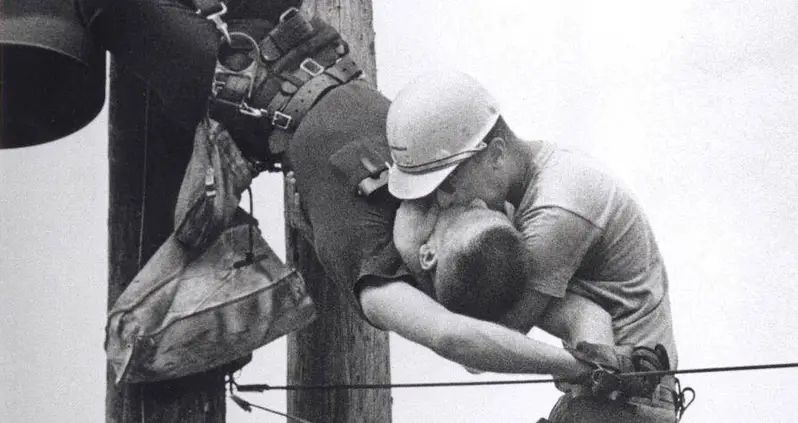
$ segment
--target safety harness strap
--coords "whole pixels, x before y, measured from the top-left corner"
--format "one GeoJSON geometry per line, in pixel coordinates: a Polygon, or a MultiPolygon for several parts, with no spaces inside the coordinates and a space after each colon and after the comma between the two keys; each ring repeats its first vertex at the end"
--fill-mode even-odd
{"type": "Polygon", "coordinates": [[[280,154],[286,151],[289,142],[299,122],[324,93],[343,82],[326,73],[322,73],[301,86],[295,94],[291,96],[283,107],[272,110],[272,104],[269,108],[271,117],[272,131],[269,137],[269,143],[270,151],[275,154],[280,154]]]}
{"type": "Polygon", "coordinates": [[[267,62],[273,62],[281,58],[284,54],[312,37],[314,29],[312,25],[301,15],[297,9],[291,8],[280,17],[279,24],[265,37],[261,41],[259,46],[262,58],[267,62]]]}
{"type": "Polygon", "coordinates": [[[253,124],[260,128],[258,132],[263,142],[268,142],[268,150],[272,160],[286,151],[290,140],[299,123],[314,104],[327,92],[334,87],[348,82],[360,76],[361,70],[349,56],[348,46],[335,29],[322,22],[309,22],[293,7],[282,15],[278,24],[259,43],[241,32],[230,32],[231,38],[226,49],[241,56],[242,45],[247,48],[248,65],[242,69],[230,69],[221,50],[215,73],[209,112],[212,118],[231,125],[250,125],[241,120],[254,119],[253,124]]]}
{"type": "Polygon", "coordinates": [[[362,72],[350,57],[345,56],[326,69],[320,65],[316,64],[318,71],[311,78],[297,87],[287,81],[283,83],[283,89],[272,100],[267,108],[268,113],[272,117],[271,122],[272,130],[269,140],[269,146],[272,153],[281,154],[286,150],[292,134],[305,115],[320,98],[325,93],[332,88],[352,80],[362,72]],[[286,92],[284,88],[293,87],[286,92]]]}
{"type": "Polygon", "coordinates": [[[237,117],[240,112],[248,107],[246,102],[252,94],[253,89],[257,82],[262,67],[256,58],[249,57],[249,53],[257,47],[257,42],[247,34],[240,32],[232,32],[230,42],[221,46],[215,69],[209,105],[209,114],[216,120],[222,122],[229,122],[237,117]]]}
{"type": "Polygon", "coordinates": [[[328,45],[325,49],[314,52],[311,56],[304,59],[295,70],[282,72],[275,75],[276,71],[272,68],[273,74],[262,83],[258,80],[258,89],[251,94],[251,103],[265,108],[271,103],[277,101],[271,111],[278,110],[287,103],[288,99],[296,93],[299,88],[315,76],[336,65],[339,59],[344,60],[345,50],[339,50],[337,46],[328,45]],[[288,98],[281,100],[273,100],[281,95],[288,98]]]}
{"type": "Polygon", "coordinates": [[[247,106],[246,101],[252,94],[252,90],[256,83],[256,79],[258,72],[258,64],[254,60],[250,65],[243,69],[238,71],[231,70],[218,63],[216,69],[212,89],[212,100],[209,105],[211,115],[218,120],[222,120],[226,117],[230,117],[234,116],[247,106]]]}

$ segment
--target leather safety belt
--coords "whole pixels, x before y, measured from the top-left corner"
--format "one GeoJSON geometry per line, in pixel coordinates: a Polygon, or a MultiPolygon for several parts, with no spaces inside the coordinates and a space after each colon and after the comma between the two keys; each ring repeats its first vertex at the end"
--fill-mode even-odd
{"type": "Polygon", "coordinates": [[[321,96],[330,89],[358,78],[363,73],[349,55],[348,45],[332,27],[315,28],[296,8],[290,8],[280,16],[278,23],[260,42],[241,32],[229,32],[226,24],[222,19],[227,9],[223,2],[216,0],[193,0],[197,13],[212,21],[226,39],[231,48],[248,48],[251,61],[244,69],[230,69],[217,59],[210,105],[210,116],[222,123],[240,121],[241,115],[256,119],[264,135],[268,134],[269,151],[274,155],[280,155],[284,153],[292,136],[300,121],[321,96]]]}

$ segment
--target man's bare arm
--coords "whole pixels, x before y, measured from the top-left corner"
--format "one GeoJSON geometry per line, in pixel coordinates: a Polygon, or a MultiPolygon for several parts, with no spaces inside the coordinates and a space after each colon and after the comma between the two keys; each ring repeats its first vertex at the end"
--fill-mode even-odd
{"type": "MultiPolygon", "coordinates": [[[[565,289],[581,264],[592,238],[596,236],[597,230],[590,222],[568,211],[556,207],[528,210],[524,215],[516,216],[515,223],[523,234],[527,244],[533,271],[526,283],[524,292],[521,298],[505,316],[501,323],[520,331],[527,332],[536,326],[563,340],[575,340],[573,332],[577,327],[569,321],[575,318],[583,324],[589,324],[590,314],[580,315],[580,307],[587,307],[586,312],[593,313],[608,328],[609,316],[594,304],[586,299],[568,299],[570,293],[565,289]]],[[[602,335],[599,339],[611,340],[602,335]]]]}
{"type": "Polygon", "coordinates": [[[499,325],[453,313],[406,282],[396,281],[377,285],[367,285],[360,294],[361,305],[367,318],[376,325],[431,349],[443,357],[466,366],[494,372],[548,374],[558,377],[575,377],[589,371],[590,367],[578,361],[569,353],[563,349],[529,338],[522,334],[499,325]]]}
{"type": "Polygon", "coordinates": [[[614,341],[611,317],[608,312],[592,301],[579,295],[568,292],[565,297],[561,299],[548,297],[534,291],[530,295],[526,294],[510,311],[504,315],[499,323],[522,333],[528,333],[533,327],[537,327],[569,344],[574,345],[580,341],[613,345],[614,341]],[[544,306],[545,310],[541,311],[544,306]]]}
{"type": "Polygon", "coordinates": [[[568,292],[564,299],[553,299],[541,317],[538,327],[550,334],[573,346],[582,341],[600,344],[613,345],[615,344],[611,317],[608,312],[592,301],[579,295],[568,292]]]}

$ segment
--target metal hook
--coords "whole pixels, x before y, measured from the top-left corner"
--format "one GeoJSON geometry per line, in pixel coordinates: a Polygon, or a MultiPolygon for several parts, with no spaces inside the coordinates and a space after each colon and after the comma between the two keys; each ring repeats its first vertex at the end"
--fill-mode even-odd
{"type": "Polygon", "coordinates": [[[225,39],[228,43],[232,43],[232,38],[230,33],[228,29],[228,25],[222,18],[227,12],[227,8],[225,3],[220,3],[221,7],[221,11],[208,15],[206,18],[214,23],[217,29],[221,32],[225,39]]]}

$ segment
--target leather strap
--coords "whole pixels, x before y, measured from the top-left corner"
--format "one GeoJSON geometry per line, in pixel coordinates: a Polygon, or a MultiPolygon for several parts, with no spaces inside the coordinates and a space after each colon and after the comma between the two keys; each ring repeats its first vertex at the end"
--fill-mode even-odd
{"type": "Polygon", "coordinates": [[[305,115],[324,93],[334,87],[354,79],[360,75],[361,71],[349,56],[346,56],[304,84],[292,95],[282,93],[274,98],[267,109],[269,116],[273,116],[272,121],[272,131],[269,137],[269,148],[272,153],[279,154],[285,152],[293,132],[305,115]]]}
{"type": "Polygon", "coordinates": [[[233,116],[246,106],[246,101],[250,98],[258,76],[261,66],[256,59],[248,58],[244,51],[257,48],[257,42],[246,34],[239,32],[232,32],[233,40],[243,40],[246,44],[233,48],[231,44],[227,50],[219,52],[219,56],[214,73],[211,100],[209,104],[210,114],[214,119],[223,121],[225,117],[233,116]],[[235,64],[235,60],[231,63],[224,59],[241,59],[247,59],[251,62],[241,69],[237,69],[244,63],[235,64]],[[235,69],[228,68],[225,64],[237,68],[235,69]],[[230,56],[226,56],[229,52],[230,56]]]}
{"type": "MultiPolygon", "coordinates": [[[[667,404],[673,404],[672,392],[674,391],[675,379],[672,375],[664,375],[661,380],[660,383],[654,391],[647,399],[667,404]]],[[[588,387],[572,384],[565,384],[565,391],[574,398],[589,396],[595,396],[588,387]]]]}
{"type": "Polygon", "coordinates": [[[347,82],[353,78],[359,69],[352,59],[347,56],[339,58],[336,50],[327,49],[314,57],[305,59],[296,70],[290,73],[284,73],[280,75],[284,80],[278,91],[271,96],[257,96],[263,98],[271,98],[267,108],[270,114],[278,111],[289,113],[285,108],[292,97],[296,95],[304,85],[321,74],[326,74],[332,77],[340,83],[347,82]]]}
{"type": "MultiPolygon", "coordinates": [[[[240,38],[253,44],[246,54],[252,61],[246,69],[238,70],[228,69],[223,63],[221,51],[214,77],[213,93],[209,108],[211,117],[232,127],[246,128],[251,125],[261,134],[268,134],[268,150],[271,155],[279,155],[285,152],[295,129],[311,107],[331,88],[357,78],[362,72],[348,54],[348,46],[335,29],[322,21],[309,22],[294,7],[282,15],[278,24],[266,37],[257,43],[244,33],[227,33],[230,46],[240,38]]],[[[225,6],[218,0],[194,0],[199,13],[210,12],[212,17],[215,5],[225,6]]],[[[216,19],[223,23],[217,11],[216,19]]]]}
{"type": "Polygon", "coordinates": [[[270,31],[268,35],[261,40],[260,45],[261,56],[267,63],[275,61],[279,59],[287,52],[293,49],[310,38],[314,35],[314,29],[310,22],[305,19],[297,9],[293,8],[287,11],[281,16],[280,21],[276,27],[270,31]]]}

